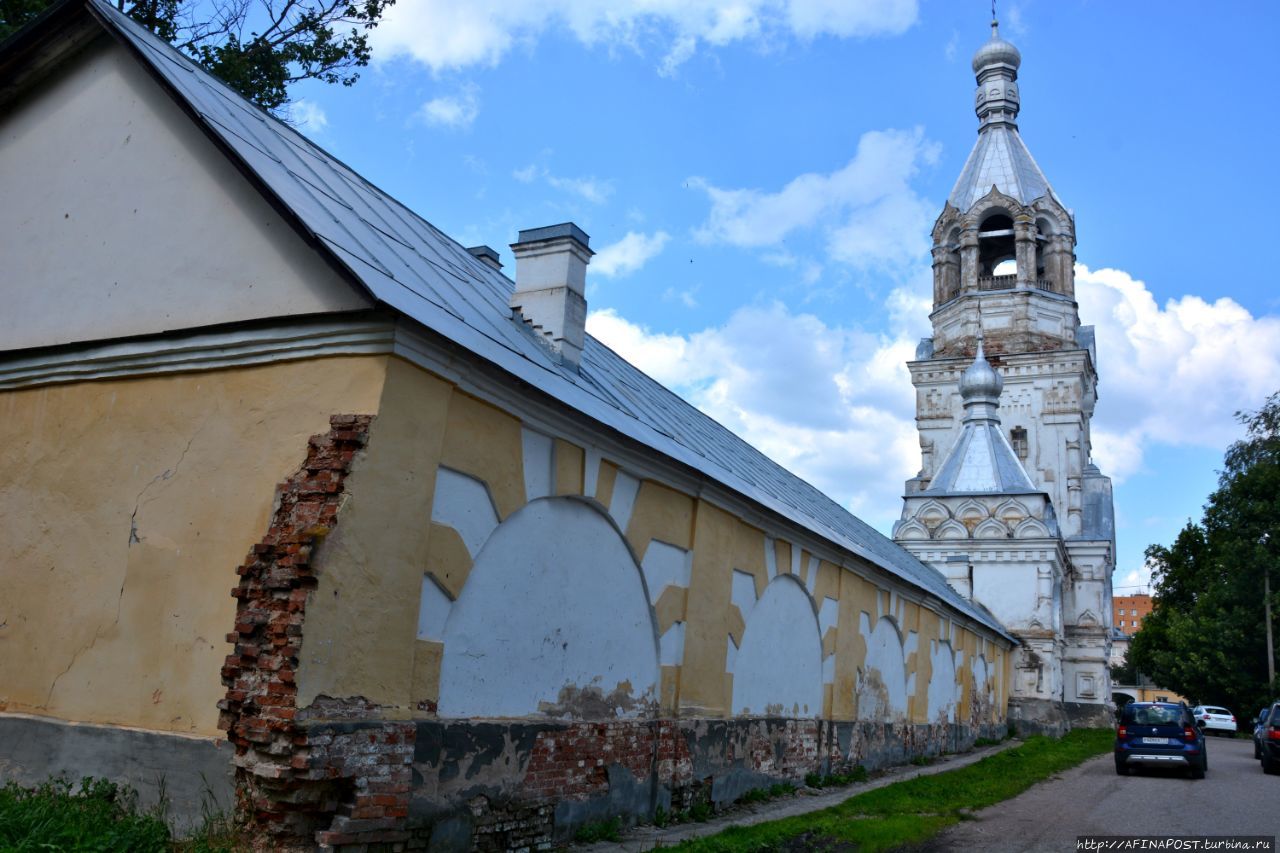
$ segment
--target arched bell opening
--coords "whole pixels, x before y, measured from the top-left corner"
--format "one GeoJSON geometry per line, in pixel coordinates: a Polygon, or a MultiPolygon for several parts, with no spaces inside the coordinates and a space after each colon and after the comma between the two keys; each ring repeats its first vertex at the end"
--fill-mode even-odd
{"type": "Polygon", "coordinates": [[[993,290],[1012,289],[1017,285],[1015,232],[1012,218],[1004,211],[994,211],[981,222],[978,233],[978,280],[979,290],[993,290]]]}

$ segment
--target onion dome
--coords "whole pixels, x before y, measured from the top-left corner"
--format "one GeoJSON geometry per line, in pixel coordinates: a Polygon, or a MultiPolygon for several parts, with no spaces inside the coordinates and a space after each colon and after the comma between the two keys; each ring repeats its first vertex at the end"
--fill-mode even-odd
{"type": "Polygon", "coordinates": [[[985,358],[982,338],[979,334],[977,352],[973,363],[963,372],[959,384],[959,391],[966,406],[972,401],[997,405],[1003,386],[1003,378],[985,358]]]}
{"type": "Polygon", "coordinates": [[[998,33],[998,22],[992,21],[992,37],[975,54],[972,61],[972,68],[975,74],[980,74],[984,68],[993,65],[1009,65],[1016,70],[1021,64],[1021,55],[1017,48],[1011,43],[1001,39],[998,33]]]}

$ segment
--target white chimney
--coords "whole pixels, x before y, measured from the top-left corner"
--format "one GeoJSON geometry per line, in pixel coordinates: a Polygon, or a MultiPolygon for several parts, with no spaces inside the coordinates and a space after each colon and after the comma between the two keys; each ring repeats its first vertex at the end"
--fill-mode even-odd
{"type": "Polygon", "coordinates": [[[561,358],[563,362],[576,368],[579,364],[585,337],[586,302],[585,297],[585,270],[593,253],[588,246],[590,237],[572,222],[520,231],[518,242],[511,245],[516,261],[516,285],[509,306],[519,313],[561,358]]]}

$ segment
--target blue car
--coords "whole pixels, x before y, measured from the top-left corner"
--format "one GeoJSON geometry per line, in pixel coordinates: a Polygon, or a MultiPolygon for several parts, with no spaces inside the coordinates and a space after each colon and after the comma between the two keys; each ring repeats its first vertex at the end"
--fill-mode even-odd
{"type": "Polygon", "coordinates": [[[1129,775],[1133,769],[1158,767],[1188,770],[1193,779],[1203,779],[1207,770],[1207,755],[1204,734],[1185,704],[1154,702],[1135,702],[1127,705],[1121,710],[1114,750],[1115,766],[1118,775],[1129,775]]]}
{"type": "Polygon", "coordinates": [[[1280,702],[1271,705],[1260,717],[1255,732],[1255,753],[1260,760],[1263,771],[1268,774],[1280,774],[1280,702]]]}

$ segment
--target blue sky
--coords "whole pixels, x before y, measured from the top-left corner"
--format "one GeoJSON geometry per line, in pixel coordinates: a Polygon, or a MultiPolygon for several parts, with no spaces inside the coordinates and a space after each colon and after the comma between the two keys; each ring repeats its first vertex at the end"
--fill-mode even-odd
{"type": "MultiPolygon", "coordinates": [[[[589,273],[590,331],[884,531],[898,517],[902,482],[919,467],[911,386],[903,364],[928,328],[928,233],[976,137],[970,57],[989,34],[986,0],[436,0],[400,0],[375,38],[375,62],[352,89],[311,84],[295,90],[294,120],[315,140],[464,244],[488,243],[504,254],[519,230],[572,219],[589,232],[596,255],[589,273]]],[[[1093,458],[1115,480],[1119,534],[1118,589],[1143,582],[1142,551],[1198,516],[1227,443],[1240,435],[1232,412],[1256,407],[1280,385],[1280,303],[1270,206],[1280,189],[1276,155],[1279,11],[1270,3],[1103,2],[1099,0],[1006,0],[1000,4],[1001,30],[1023,53],[1021,134],[1077,221],[1081,322],[1097,325],[1100,382],[1093,458]]]]}

